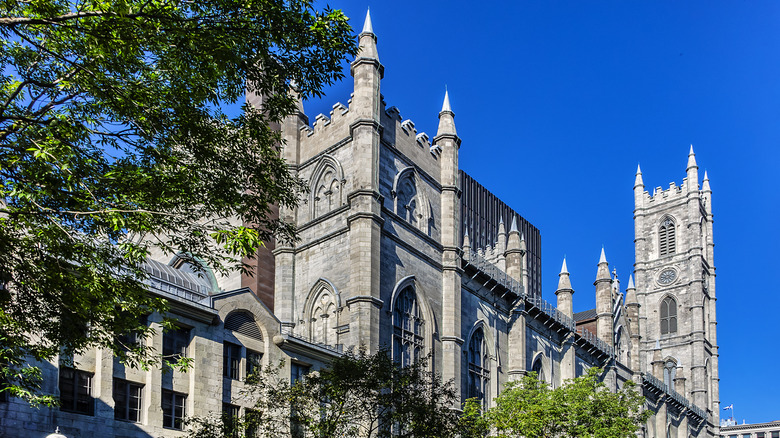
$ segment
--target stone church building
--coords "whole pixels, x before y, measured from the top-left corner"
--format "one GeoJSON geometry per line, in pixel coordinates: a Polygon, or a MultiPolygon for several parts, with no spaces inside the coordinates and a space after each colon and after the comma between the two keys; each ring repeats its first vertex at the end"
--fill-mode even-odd
{"type": "MultiPolygon", "coordinates": [[[[194,358],[193,367],[185,373],[127,369],[106,351],[94,351],[77,358],[76,370],[44,363],[45,389],[62,397],[62,407],[36,410],[15,399],[0,400],[0,437],[43,436],[58,427],[69,437],[124,436],[183,436],[182,418],[214,412],[244,413],[252,403],[239,397],[243,377],[259,364],[273,364],[285,358],[285,372],[295,379],[349,349],[362,346],[371,352],[386,349],[403,365],[430,354],[432,368],[456,386],[462,398],[479,397],[488,407],[506,382],[533,371],[554,387],[594,367],[603,368],[606,385],[615,390],[631,379],[638,384],[653,415],[641,432],[640,437],[715,437],[719,434],[718,359],[711,195],[706,173],[700,185],[697,163],[691,148],[682,185],[646,192],[639,168],[634,186],[636,265],[624,288],[611,270],[604,250],[594,267],[594,290],[577,293],[596,293],[596,309],[573,313],[573,294],[565,259],[559,276],[555,304],[544,301],[541,292],[541,239],[539,230],[459,168],[460,137],[446,92],[435,136],[421,132],[394,107],[387,108],[379,89],[385,68],[379,61],[376,37],[368,15],[359,39],[361,51],[350,67],[355,89],[347,104],[336,103],[328,116],[319,114],[311,125],[302,107],[281,126],[285,143],[283,153],[293,173],[310,183],[310,193],[296,209],[281,209],[280,216],[298,227],[300,241],[291,246],[278,245],[258,255],[257,277],[200,278],[180,259],[149,260],[150,291],[168,299],[181,329],[155,335],[150,345],[194,358]]],[[[148,324],[159,324],[161,316],[150,314],[148,324]]],[[[248,95],[248,102],[260,104],[260,96],[248,95]]]]}

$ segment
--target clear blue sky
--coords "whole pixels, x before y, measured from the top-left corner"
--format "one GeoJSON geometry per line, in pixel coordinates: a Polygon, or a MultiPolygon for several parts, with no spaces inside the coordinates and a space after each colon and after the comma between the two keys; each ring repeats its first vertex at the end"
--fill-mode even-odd
{"type": "MultiPolygon", "coordinates": [[[[331,7],[343,9],[359,32],[369,5],[385,75],[380,87],[388,106],[398,106],[402,117],[413,120],[418,130],[434,136],[446,84],[461,139],[460,166],[541,230],[543,246],[543,285],[545,298],[552,302],[562,259],[565,254],[575,291],[575,311],[595,307],[593,282],[601,246],[625,285],[633,266],[633,183],[637,163],[641,164],[647,189],[683,182],[689,145],[693,143],[701,175],[708,170],[713,192],[721,406],[733,404],[738,422],[780,421],[780,349],[778,315],[780,289],[775,251],[780,245],[778,234],[780,151],[780,1],[737,1],[522,1],[505,3],[462,1],[385,2],[333,1],[331,7]]],[[[320,112],[327,114],[333,102],[349,100],[351,76],[329,90],[326,99],[305,103],[311,120],[320,112]]]]}

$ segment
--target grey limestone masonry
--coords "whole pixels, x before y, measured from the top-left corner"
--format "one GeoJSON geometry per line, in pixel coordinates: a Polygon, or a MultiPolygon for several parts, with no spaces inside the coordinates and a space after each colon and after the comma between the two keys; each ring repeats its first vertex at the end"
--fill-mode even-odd
{"type": "MultiPolygon", "coordinates": [[[[93,414],[68,413],[57,409],[32,409],[16,398],[0,404],[0,437],[44,436],[58,426],[68,437],[176,437],[185,432],[164,426],[163,395],[170,391],[185,396],[185,416],[199,416],[222,411],[223,403],[238,406],[242,416],[254,401],[243,396],[243,381],[250,356],[260,354],[263,365],[285,362],[282,372],[292,377],[327,365],[332,358],[352,349],[385,350],[402,364],[427,355],[430,368],[454,384],[462,399],[479,396],[488,408],[506,383],[532,371],[555,388],[593,367],[603,368],[603,380],[614,391],[630,380],[637,382],[653,415],[641,432],[644,437],[718,437],[718,368],[711,193],[706,174],[699,188],[698,168],[691,149],[684,183],[647,193],[639,171],[634,188],[636,260],[634,276],[622,281],[612,274],[605,254],[593,267],[594,289],[572,292],[564,263],[554,305],[529,292],[528,247],[515,222],[468,226],[475,235],[496,237],[495,241],[473,246],[461,222],[463,206],[458,155],[460,147],[480,147],[458,136],[448,94],[438,116],[438,132],[422,133],[394,107],[387,108],[379,89],[385,68],[379,61],[376,36],[368,22],[359,38],[361,51],[350,67],[355,89],[347,104],[335,103],[330,114],[314,116],[311,126],[302,106],[282,124],[283,153],[292,171],[311,184],[297,209],[280,208],[279,216],[298,227],[300,241],[274,247],[273,313],[247,288],[235,290],[233,278],[214,279],[217,286],[206,295],[184,290],[168,277],[158,279],[164,287],[151,290],[175,303],[170,312],[189,333],[188,353],[194,364],[187,372],[133,369],[122,365],[107,352],[96,350],[77,358],[77,369],[92,375],[93,414]],[[113,379],[143,384],[140,418],[136,421],[114,420],[113,379]],[[239,347],[240,374],[225,377],[224,343],[239,347]],[[598,308],[573,314],[574,301],[582,294],[595,294],[598,308]]],[[[45,390],[58,394],[58,363],[43,364],[45,390]]],[[[145,341],[162,351],[162,332],[145,341]]],[[[157,329],[163,316],[150,314],[149,322],[157,329]]],[[[257,104],[261,97],[249,95],[246,101],[257,104]]]]}

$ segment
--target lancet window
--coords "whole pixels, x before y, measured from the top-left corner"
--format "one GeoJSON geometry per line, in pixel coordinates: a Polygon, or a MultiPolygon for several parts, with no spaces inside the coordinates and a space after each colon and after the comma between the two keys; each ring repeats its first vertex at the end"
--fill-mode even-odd
{"type": "Polygon", "coordinates": [[[531,371],[536,373],[539,380],[543,382],[546,381],[544,373],[542,359],[542,355],[540,354],[534,361],[531,371]]]}
{"type": "Polygon", "coordinates": [[[469,398],[476,398],[480,400],[485,404],[488,399],[489,382],[490,378],[489,363],[489,355],[483,329],[481,326],[473,333],[469,343],[468,358],[468,394],[469,398]]]}
{"type": "Polygon", "coordinates": [[[664,379],[664,383],[670,390],[675,390],[675,386],[674,379],[676,378],[676,374],[677,364],[672,360],[667,360],[664,365],[664,369],[663,373],[664,379]]]}
{"type": "Polygon", "coordinates": [[[309,323],[310,321],[310,335],[312,342],[327,345],[336,345],[336,334],[335,330],[337,305],[336,300],[331,291],[322,286],[309,305],[311,309],[309,323]]]}
{"type": "Polygon", "coordinates": [[[660,308],[660,318],[661,334],[664,335],[677,333],[677,305],[676,300],[670,296],[663,299],[660,308]]]}
{"type": "Polygon", "coordinates": [[[659,228],[659,256],[662,256],[674,254],[676,250],[675,225],[671,218],[667,217],[662,222],[659,228]]]}
{"type": "Polygon", "coordinates": [[[343,195],[342,191],[344,181],[343,172],[339,163],[331,155],[324,155],[312,175],[311,182],[311,200],[312,218],[316,218],[325,214],[343,205],[343,195]]]}
{"type": "Polygon", "coordinates": [[[417,188],[412,174],[410,173],[399,182],[396,192],[396,211],[398,215],[411,224],[417,226],[419,218],[417,188]]]}
{"type": "Polygon", "coordinates": [[[407,366],[412,364],[422,357],[424,348],[424,322],[414,288],[411,285],[406,287],[399,293],[394,302],[393,315],[393,359],[402,366],[407,366]]]}

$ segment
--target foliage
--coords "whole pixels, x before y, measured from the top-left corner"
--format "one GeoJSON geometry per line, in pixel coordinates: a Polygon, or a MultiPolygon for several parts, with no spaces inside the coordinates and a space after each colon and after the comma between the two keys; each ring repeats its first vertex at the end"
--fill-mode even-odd
{"type": "Polygon", "coordinates": [[[309,0],[142,0],[8,0],[0,5],[0,237],[0,376],[12,393],[39,402],[25,359],[50,360],[60,353],[67,358],[93,345],[109,348],[131,364],[144,366],[158,362],[143,345],[123,346],[113,342],[118,334],[149,329],[137,322],[140,314],[165,310],[165,302],[147,292],[143,262],[151,251],[179,255],[196,266],[203,262],[218,273],[249,268],[241,262],[269,239],[293,240],[294,228],[272,217],[270,205],[295,206],[303,183],[291,175],[280,155],[280,137],[273,127],[294,110],[296,103],[288,91],[293,80],[302,96],[318,95],[323,86],[342,76],[341,60],[357,51],[352,31],[340,10],[316,11],[309,0]],[[262,97],[262,109],[245,105],[232,117],[219,108],[242,101],[245,92],[262,97]]]}
{"type": "MultiPolygon", "coordinates": [[[[483,436],[489,429],[491,437],[502,438],[537,437],[569,437],[632,438],[651,413],[643,408],[644,398],[635,388],[633,382],[629,381],[616,393],[610,392],[599,378],[600,370],[592,367],[586,375],[568,381],[560,387],[552,389],[544,382],[539,381],[534,372],[519,381],[508,383],[503,391],[494,401],[496,406],[470,420],[472,436],[483,436]]],[[[467,404],[466,412],[474,412],[474,400],[467,404]]]]}
{"type": "Polygon", "coordinates": [[[445,438],[458,436],[458,413],[450,407],[457,403],[455,394],[450,384],[445,384],[421,362],[408,367],[402,367],[392,361],[384,351],[372,354],[362,351],[335,359],[329,368],[313,372],[291,385],[285,380],[277,378],[279,367],[264,371],[254,379],[250,379],[249,393],[252,400],[256,400],[251,421],[241,420],[233,423],[239,430],[227,428],[214,417],[196,420],[189,437],[196,438],[227,437],[243,433],[250,427],[257,437],[269,438],[297,436],[370,438],[393,437],[445,438]]]}

